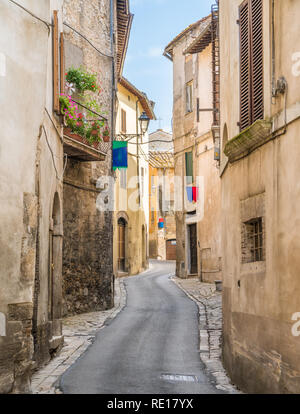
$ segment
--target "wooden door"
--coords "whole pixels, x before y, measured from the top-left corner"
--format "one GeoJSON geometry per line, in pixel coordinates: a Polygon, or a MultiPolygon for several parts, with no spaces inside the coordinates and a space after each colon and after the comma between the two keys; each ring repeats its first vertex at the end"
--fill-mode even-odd
{"type": "Polygon", "coordinates": [[[193,274],[197,274],[198,272],[198,267],[197,248],[197,224],[193,224],[189,226],[190,256],[190,273],[193,274]]]}
{"type": "Polygon", "coordinates": [[[125,252],[125,228],[126,226],[124,222],[123,221],[119,221],[118,226],[118,242],[119,246],[118,253],[118,270],[121,271],[125,271],[125,257],[126,259],[125,252]]]}
{"type": "Polygon", "coordinates": [[[166,243],[166,259],[169,260],[176,260],[176,240],[168,240],[166,243]]]}

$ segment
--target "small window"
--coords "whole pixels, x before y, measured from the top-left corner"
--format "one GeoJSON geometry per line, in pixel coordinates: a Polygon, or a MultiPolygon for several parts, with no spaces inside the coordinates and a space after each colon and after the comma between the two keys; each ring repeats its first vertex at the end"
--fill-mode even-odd
{"type": "Polygon", "coordinates": [[[186,113],[190,113],[193,112],[193,82],[191,81],[186,84],[186,113]]]}
{"type": "Polygon", "coordinates": [[[244,223],[243,224],[243,229],[242,234],[243,232],[242,251],[242,263],[248,263],[259,262],[264,261],[264,233],[263,218],[257,218],[244,223]]]}
{"type": "Polygon", "coordinates": [[[190,152],[185,153],[186,172],[186,183],[187,185],[192,184],[194,180],[193,171],[193,153],[192,151],[190,152]]]}
{"type": "Polygon", "coordinates": [[[153,206],[151,209],[151,223],[154,224],[155,222],[155,212],[153,206]]]}
{"type": "Polygon", "coordinates": [[[155,194],[156,187],[155,186],[155,177],[153,176],[151,176],[151,193],[154,194],[155,194]]]}
{"type": "Polygon", "coordinates": [[[122,109],[121,110],[121,131],[122,133],[126,133],[127,132],[126,119],[126,111],[122,109]]]}

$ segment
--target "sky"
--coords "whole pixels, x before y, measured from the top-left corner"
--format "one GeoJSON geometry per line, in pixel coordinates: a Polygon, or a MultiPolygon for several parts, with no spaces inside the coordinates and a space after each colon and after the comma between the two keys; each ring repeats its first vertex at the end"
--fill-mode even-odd
{"type": "Polygon", "coordinates": [[[161,128],[171,133],[171,125],[173,101],[172,82],[173,82],[172,71],[172,62],[162,55],[164,49],[170,41],[188,26],[210,13],[214,0],[130,0],[130,10],[134,15],[127,55],[124,68],[123,75],[140,90],[146,93],[149,99],[155,102],[155,112],[157,119],[162,118],[159,120],[150,122],[149,133],[161,128]]]}

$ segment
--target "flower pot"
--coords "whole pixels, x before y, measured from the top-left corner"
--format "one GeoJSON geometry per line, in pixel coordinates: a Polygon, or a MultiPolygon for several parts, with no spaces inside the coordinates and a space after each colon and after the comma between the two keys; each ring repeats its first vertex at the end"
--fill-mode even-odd
{"type": "Polygon", "coordinates": [[[109,135],[103,135],[103,141],[105,142],[109,142],[110,140],[110,139],[109,135]]]}
{"type": "Polygon", "coordinates": [[[96,136],[98,135],[98,130],[92,130],[91,133],[91,135],[96,136]]]}

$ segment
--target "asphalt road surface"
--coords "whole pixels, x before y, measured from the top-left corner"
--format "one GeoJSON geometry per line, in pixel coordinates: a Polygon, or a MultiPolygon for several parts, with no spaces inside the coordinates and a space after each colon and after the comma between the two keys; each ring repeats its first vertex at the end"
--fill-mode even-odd
{"type": "Polygon", "coordinates": [[[126,279],[127,303],[121,313],[106,327],[99,331],[94,342],[80,358],[66,372],[62,377],[60,385],[62,390],[65,394],[216,394],[222,393],[215,388],[212,381],[206,374],[199,355],[198,312],[196,304],[187,297],[169,278],[175,272],[175,266],[173,262],[152,262],[150,270],[141,275],[126,279]]]}

